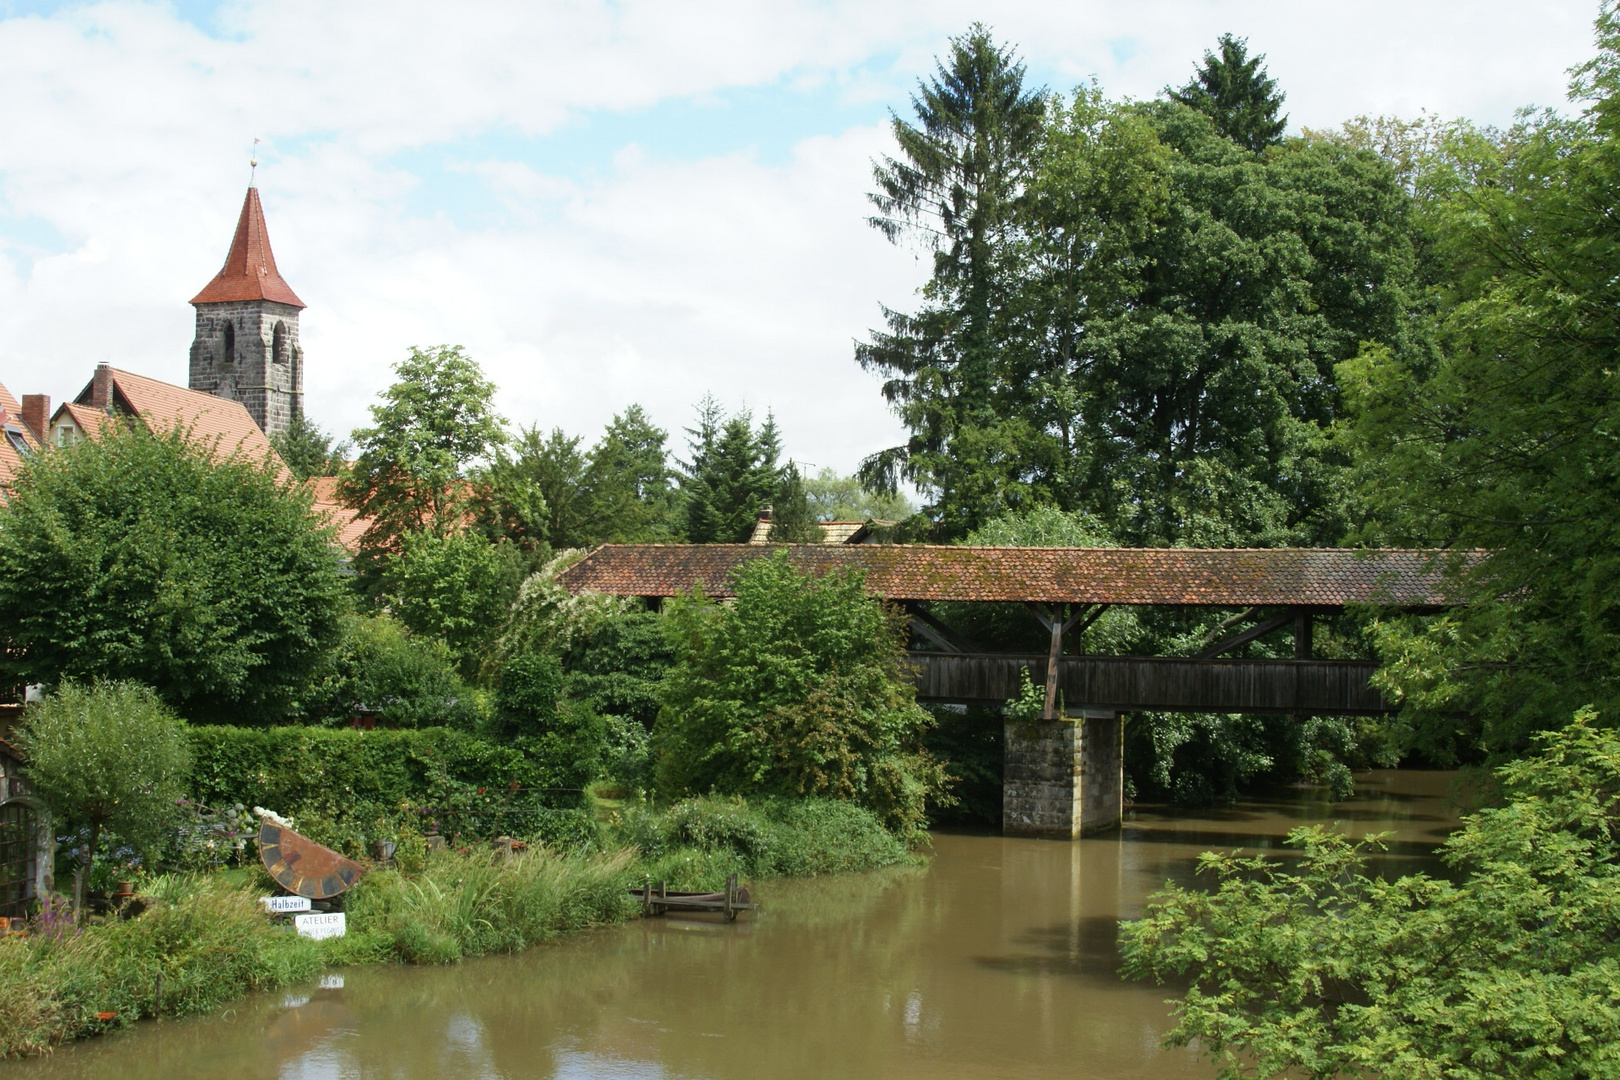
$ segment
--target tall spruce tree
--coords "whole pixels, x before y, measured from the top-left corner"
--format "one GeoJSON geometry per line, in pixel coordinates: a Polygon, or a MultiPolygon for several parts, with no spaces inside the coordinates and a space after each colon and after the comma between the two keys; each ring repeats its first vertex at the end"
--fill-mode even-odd
{"type": "Polygon", "coordinates": [[[747,538],[758,519],[759,512],[771,501],[781,484],[780,437],[773,417],[769,415],[756,432],[750,411],[742,410],[728,418],[712,395],[699,402],[697,427],[687,429],[691,459],[683,463],[680,483],[683,506],[682,518],[687,541],[695,543],[736,543],[747,538]]]}
{"type": "Polygon", "coordinates": [[[1278,115],[1285,97],[1263,68],[1264,54],[1248,57],[1247,41],[1226,33],[1218,39],[1219,54],[1207,50],[1192,80],[1179,91],[1166,89],[1167,96],[1210,117],[1221,134],[1256,154],[1281,140],[1287,124],[1287,115],[1278,115]]]}
{"type": "Polygon", "coordinates": [[[864,483],[892,491],[903,476],[936,495],[936,506],[954,528],[966,528],[1001,510],[1002,491],[985,490],[976,482],[988,465],[1005,462],[1011,453],[1001,419],[991,405],[996,386],[997,316],[1005,283],[994,267],[1038,145],[1045,106],[1044,91],[1024,87],[1025,69],[1011,48],[997,44],[986,26],[975,23],[965,35],[952,39],[950,54],[912,96],[915,125],[895,114],[890,125],[901,156],[882,158],[873,168],[878,190],[869,196],[879,213],[868,221],[893,242],[912,241],[934,251],[933,275],[923,290],[923,306],[915,315],[883,308],[887,328],[856,347],[856,359],[864,368],[886,375],[883,393],[913,432],[908,444],[875,454],[860,466],[864,483]]]}

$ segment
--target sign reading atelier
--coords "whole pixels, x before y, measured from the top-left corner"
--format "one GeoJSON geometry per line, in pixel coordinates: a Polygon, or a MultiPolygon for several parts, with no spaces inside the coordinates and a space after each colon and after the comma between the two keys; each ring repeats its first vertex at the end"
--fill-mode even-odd
{"type": "Polygon", "coordinates": [[[340,911],[333,913],[296,914],[294,921],[296,932],[301,936],[317,940],[328,938],[346,936],[346,915],[340,911]]]}
{"type": "Polygon", "coordinates": [[[268,912],[277,914],[307,912],[312,911],[312,902],[309,898],[302,896],[273,896],[259,898],[268,912]]]}
{"type": "Polygon", "coordinates": [[[329,899],[347,890],[365,870],[363,866],[266,818],[262,823],[258,843],[261,860],[273,879],[289,893],[313,900],[329,899]]]}

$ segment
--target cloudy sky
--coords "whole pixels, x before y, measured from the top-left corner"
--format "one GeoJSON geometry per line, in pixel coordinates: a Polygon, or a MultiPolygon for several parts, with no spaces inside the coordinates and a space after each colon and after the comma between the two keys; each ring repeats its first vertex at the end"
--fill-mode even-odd
{"type": "Polygon", "coordinates": [[[500,408],[514,421],[589,433],[634,401],[677,434],[702,393],[779,417],[790,453],[802,463],[844,470],[901,435],[869,376],[853,365],[850,343],[879,322],[879,302],[907,307],[923,268],[863,224],[872,158],[888,148],[886,121],[953,35],[980,19],[1022,50],[1034,82],[1065,89],[1095,76],[1110,95],[1144,97],[1186,80],[1202,51],[1226,30],[1249,38],[1287,94],[1291,126],[1329,127],[1357,114],[1432,112],[1503,123],[1518,105],[1562,103],[1568,68],[1590,55],[1595,0],[1361,0],[1357,3],[1142,0],[735,2],[716,0],[532,0],[510,3],[343,0],[61,4],[0,0],[0,380],[15,393],[75,394],[99,361],[184,384],[194,296],[223,261],[247,181],[251,140],[261,138],[259,182],[279,266],[303,300],[308,412],[327,429],[348,432],[411,344],[462,343],[500,386],[500,408]]]}

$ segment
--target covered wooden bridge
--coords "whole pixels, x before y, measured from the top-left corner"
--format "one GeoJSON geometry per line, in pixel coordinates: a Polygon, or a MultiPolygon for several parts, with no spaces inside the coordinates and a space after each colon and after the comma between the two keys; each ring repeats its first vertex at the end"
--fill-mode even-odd
{"type": "Polygon", "coordinates": [[[1307,714],[1378,714],[1394,708],[1371,684],[1375,660],[1318,660],[1312,651],[1313,620],[1358,604],[1422,610],[1448,606],[1432,552],[1410,550],[1031,548],[900,545],[605,545],[594,550],[560,576],[566,588],[659,600],[697,587],[716,599],[731,595],[731,575],[745,562],[785,549],[796,566],[814,572],[859,568],[869,592],[904,607],[910,616],[920,698],[945,702],[1002,702],[1016,694],[1022,669],[1046,686],[1046,721],[1038,725],[1009,725],[1004,826],[1011,832],[1073,835],[1118,823],[1122,788],[1119,714],[1138,710],[1307,714]],[[1189,657],[1064,655],[1064,637],[1086,629],[1110,606],[1239,609],[1225,624],[1225,635],[1189,657]],[[1051,634],[1046,655],[1015,655],[981,652],[933,615],[927,605],[944,600],[1025,605],[1051,634]],[[1292,658],[1233,658],[1231,652],[1258,638],[1287,630],[1292,634],[1292,658]]]}

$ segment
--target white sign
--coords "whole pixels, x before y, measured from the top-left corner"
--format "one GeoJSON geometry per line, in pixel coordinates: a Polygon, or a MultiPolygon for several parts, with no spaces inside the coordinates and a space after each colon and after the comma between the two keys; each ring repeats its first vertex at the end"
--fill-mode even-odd
{"type": "Polygon", "coordinates": [[[313,908],[311,902],[307,897],[297,896],[271,896],[260,898],[267,911],[273,913],[285,913],[308,912],[313,908]]]}
{"type": "Polygon", "coordinates": [[[346,936],[346,918],[344,913],[331,913],[299,914],[294,919],[296,930],[299,935],[317,940],[328,938],[346,936]]]}

